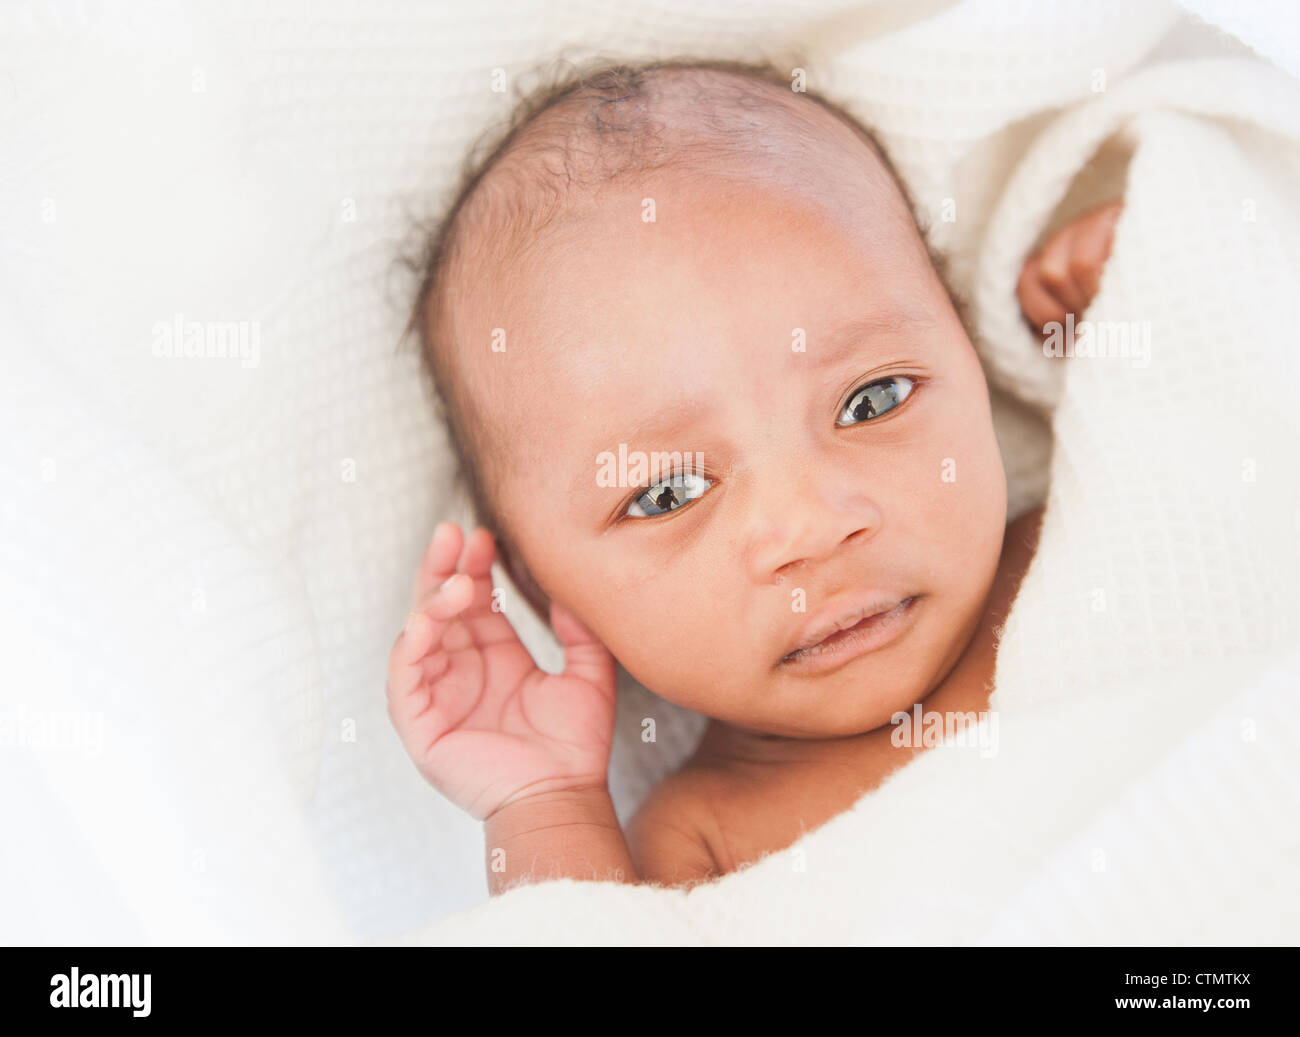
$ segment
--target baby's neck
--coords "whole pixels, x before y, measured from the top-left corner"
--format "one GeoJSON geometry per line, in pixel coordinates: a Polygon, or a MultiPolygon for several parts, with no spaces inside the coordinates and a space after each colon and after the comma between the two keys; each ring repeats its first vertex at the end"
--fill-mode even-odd
{"type": "MultiPolygon", "coordinates": [[[[980,713],[986,710],[993,686],[998,642],[1025,573],[1036,552],[1043,508],[1039,505],[1007,526],[999,565],[980,623],[955,665],[923,699],[924,714],[980,713]]],[[[753,763],[805,761],[816,755],[840,751],[855,753],[867,748],[906,758],[915,750],[890,744],[891,724],[859,734],[827,739],[796,738],[752,732],[712,719],[691,763],[706,765],[733,762],[753,763]]]]}

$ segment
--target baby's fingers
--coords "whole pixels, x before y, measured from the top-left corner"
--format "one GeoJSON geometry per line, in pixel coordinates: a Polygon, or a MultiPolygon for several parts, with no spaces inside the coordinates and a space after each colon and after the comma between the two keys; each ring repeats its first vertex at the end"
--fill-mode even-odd
{"type": "Polygon", "coordinates": [[[473,578],[474,588],[471,601],[462,618],[466,628],[476,644],[483,649],[505,644],[510,645],[521,644],[496,597],[497,590],[492,583],[491,567],[496,558],[496,544],[494,536],[487,530],[479,527],[465,541],[459,564],[461,571],[473,578]]]}
{"type": "Polygon", "coordinates": [[[411,613],[404,629],[395,642],[389,659],[388,688],[390,696],[406,696],[418,686],[424,673],[423,663],[430,651],[440,644],[444,632],[457,615],[469,605],[473,597],[473,580],[463,574],[455,574],[446,581],[411,613]]]}
{"type": "Polygon", "coordinates": [[[1017,288],[1017,292],[1022,310],[1030,325],[1039,333],[1044,333],[1047,323],[1064,321],[1065,311],[1063,304],[1047,290],[1040,279],[1038,267],[1039,261],[1037,257],[1032,257],[1024,266],[1017,288]]]}
{"type": "Polygon", "coordinates": [[[491,566],[495,558],[495,539],[489,531],[481,527],[475,529],[465,543],[460,565],[462,571],[477,579],[490,577],[491,566]]]}
{"type": "Polygon", "coordinates": [[[413,599],[418,603],[455,573],[464,540],[460,526],[453,522],[442,522],[436,528],[419,566],[415,583],[413,599]]]}
{"type": "Polygon", "coordinates": [[[1122,208],[1122,203],[1114,202],[1098,208],[1081,219],[1071,242],[1071,265],[1075,280],[1083,287],[1089,303],[1099,290],[1101,275],[1112,246],[1115,224],[1122,208]]]}
{"type": "Polygon", "coordinates": [[[1076,224],[1070,223],[1051,238],[1038,257],[1038,276],[1042,285],[1062,303],[1064,312],[1081,313],[1086,307],[1087,297],[1083,286],[1078,283],[1072,258],[1074,238],[1078,229],[1076,224]]]}

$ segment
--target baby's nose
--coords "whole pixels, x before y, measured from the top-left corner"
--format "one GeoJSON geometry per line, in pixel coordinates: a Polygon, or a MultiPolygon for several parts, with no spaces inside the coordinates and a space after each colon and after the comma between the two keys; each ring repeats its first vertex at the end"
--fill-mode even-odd
{"type": "Polygon", "coordinates": [[[868,493],[858,490],[847,493],[832,487],[820,493],[813,493],[775,514],[759,521],[764,530],[758,537],[759,545],[754,554],[754,576],[757,582],[781,585],[792,577],[805,575],[814,567],[825,562],[850,546],[868,541],[878,533],[883,523],[881,510],[868,493]]]}

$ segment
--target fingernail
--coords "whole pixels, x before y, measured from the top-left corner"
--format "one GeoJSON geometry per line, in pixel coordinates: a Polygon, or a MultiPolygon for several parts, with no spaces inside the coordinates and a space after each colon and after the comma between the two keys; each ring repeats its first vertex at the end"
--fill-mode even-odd
{"type": "Polygon", "coordinates": [[[409,616],[404,626],[404,633],[409,633],[419,613],[417,612],[412,612],[409,616]]]}
{"type": "Polygon", "coordinates": [[[440,592],[446,590],[449,585],[461,574],[457,573],[451,576],[444,581],[442,583],[438,588],[440,592]]]}

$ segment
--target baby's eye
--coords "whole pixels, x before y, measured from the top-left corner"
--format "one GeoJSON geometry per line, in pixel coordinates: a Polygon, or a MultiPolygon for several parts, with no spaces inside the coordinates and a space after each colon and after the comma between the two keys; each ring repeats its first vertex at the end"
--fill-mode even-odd
{"type": "Polygon", "coordinates": [[[652,517],[676,510],[700,496],[713,484],[702,476],[691,473],[679,473],[649,487],[628,505],[626,513],[629,517],[652,517]]]}
{"type": "Polygon", "coordinates": [[[903,376],[889,376],[872,382],[857,390],[849,399],[837,422],[841,427],[872,419],[896,407],[910,394],[914,386],[913,379],[903,376]]]}

